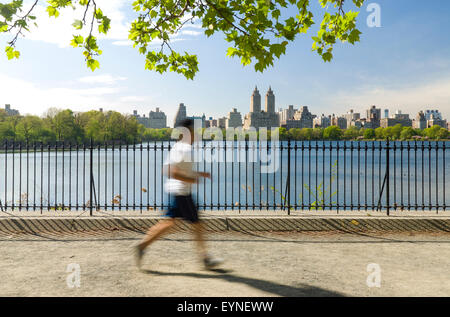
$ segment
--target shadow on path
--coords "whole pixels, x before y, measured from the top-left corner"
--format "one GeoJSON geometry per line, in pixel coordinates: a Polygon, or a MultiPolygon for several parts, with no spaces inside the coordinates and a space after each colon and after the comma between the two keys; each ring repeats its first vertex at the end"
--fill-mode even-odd
{"type": "Polygon", "coordinates": [[[345,296],[346,295],[309,285],[305,285],[301,284],[301,286],[297,287],[280,284],[274,282],[235,275],[230,273],[230,271],[220,269],[210,270],[218,274],[187,273],[161,272],[160,271],[148,270],[143,269],[141,271],[147,274],[151,274],[161,276],[188,277],[207,279],[220,279],[228,282],[235,283],[245,284],[259,290],[283,297],[339,297],[345,296]]]}

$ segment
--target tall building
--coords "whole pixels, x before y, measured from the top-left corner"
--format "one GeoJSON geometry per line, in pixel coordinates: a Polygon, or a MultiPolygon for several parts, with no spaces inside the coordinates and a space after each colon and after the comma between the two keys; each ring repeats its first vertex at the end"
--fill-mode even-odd
{"type": "Polygon", "coordinates": [[[278,113],[275,112],[275,97],[270,87],[266,95],[266,111],[261,111],[261,97],[256,86],[251,99],[250,112],[244,117],[244,129],[248,129],[251,127],[256,128],[254,129],[265,128],[270,129],[274,127],[279,127],[280,123],[278,113]]]}
{"type": "Polygon", "coordinates": [[[294,115],[297,110],[298,109],[295,109],[293,105],[289,105],[287,109],[280,109],[279,113],[280,121],[280,125],[285,124],[286,120],[292,120],[294,119],[294,115]]]}
{"type": "Polygon", "coordinates": [[[148,119],[149,124],[149,128],[159,129],[166,128],[167,126],[167,118],[164,112],[160,111],[159,106],[158,108],[157,106],[156,111],[150,111],[149,116],[149,121],[148,119]]]}
{"type": "Polygon", "coordinates": [[[384,118],[389,118],[389,109],[385,109],[384,112],[384,118]]]}
{"type": "Polygon", "coordinates": [[[275,96],[272,91],[270,86],[269,85],[269,89],[266,94],[266,100],[265,111],[268,113],[274,113],[275,111],[275,96]]]}
{"type": "Polygon", "coordinates": [[[299,110],[295,112],[293,119],[284,121],[282,126],[288,130],[294,128],[300,128],[298,129],[307,128],[313,128],[313,121],[314,117],[309,111],[307,106],[302,106],[299,110]]]}
{"type": "Polygon", "coordinates": [[[206,117],[204,113],[202,116],[187,116],[186,105],[185,107],[184,103],[180,103],[174,121],[174,127],[176,127],[180,124],[182,120],[186,119],[190,119],[194,120],[197,126],[197,122],[201,122],[201,127],[205,129],[206,123],[206,117]]]}
{"type": "Polygon", "coordinates": [[[217,120],[215,119],[212,118],[214,117],[209,117],[209,119],[205,120],[205,128],[210,128],[217,127],[217,120]]]}
{"type": "Polygon", "coordinates": [[[355,124],[358,125],[355,122],[359,121],[361,118],[360,113],[355,113],[353,109],[352,109],[346,113],[343,117],[346,121],[346,127],[355,126],[355,124]]]}
{"type": "Polygon", "coordinates": [[[238,113],[236,108],[233,108],[231,112],[228,113],[228,117],[226,119],[226,125],[225,123],[226,128],[235,128],[242,127],[242,117],[240,112],[239,111],[238,113]]]}
{"type": "Polygon", "coordinates": [[[256,86],[255,85],[255,89],[253,92],[251,97],[251,101],[250,112],[257,113],[259,113],[261,110],[261,96],[256,86]]]}
{"type": "Polygon", "coordinates": [[[442,119],[441,118],[443,117],[433,113],[432,113],[429,120],[427,120],[427,127],[429,128],[437,125],[443,128],[447,128],[447,121],[442,119]],[[434,116],[436,115],[436,117],[434,116]]]}
{"type": "Polygon", "coordinates": [[[314,128],[326,128],[330,126],[331,126],[331,116],[326,116],[323,114],[319,117],[314,118],[313,123],[314,128]]]}
{"type": "Polygon", "coordinates": [[[391,127],[396,125],[399,124],[405,127],[412,127],[412,121],[409,117],[409,114],[402,114],[400,110],[399,110],[390,118],[384,118],[380,120],[380,127],[386,128],[387,127],[391,127]]]}
{"type": "MultiPolygon", "coordinates": [[[[340,117],[336,117],[334,113],[331,117],[331,124],[332,126],[336,126],[340,128],[341,129],[347,129],[348,127],[348,122],[346,118],[342,116],[340,117]]],[[[354,122],[360,122],[358,121],[351,121],[354,122]]]]}
{"type": "Polygon", "coordinates": [[[8,116],[10,116],[19,115],[19,111],[14,109],[11,109],[11,108],[10,104],[5,104],[5,111],[8,116]]]}
{"type": "Polygon", "coordinates": [[[427,120],[423,111],[420,111],[417,115],[415,119],[413,124],[413,128],[418,129],[419,129],[423,130],[427,128],[427,120]]]}
{"type": "Polygon", "coordinates": [[[225,117],[221,117],[223,118],[219,118],[218,121],[218,126],[220,129],[224,129],[226,128],[226,124],[227,118],[225,117]]]}
{"type": "Polygon", "coordinates": [[[424,114],[426,119],[427,120],[431,120],[431,116],[433,116],[434,119],[438,119],[443,120],[442,114],[437,110],[426,110],[424,114]]]}
{"type": "Polygon", "coordinates": [[[132,116],[135,117],[138,123],[143,125],[148,128],[149,126],[149,122],[148,118],[144,115],[142,117],[139,115],[137,110],[133,110],[133,112],[132,116]]]}
{"type": "Polygon", "coordinates": [[[376,129],[376,128],[380,127],[381,111],[381,109],[375,107],[377,106],[373,105],[366,111],[366,122],[365,127],[368,128],[376,129]]]}
{"type": "Polygon", "coordinates": [[[187,118],[186,109],[184,103],[180,103],[174,121],[174,127],[177,127],[181,121],[187,118]]]}

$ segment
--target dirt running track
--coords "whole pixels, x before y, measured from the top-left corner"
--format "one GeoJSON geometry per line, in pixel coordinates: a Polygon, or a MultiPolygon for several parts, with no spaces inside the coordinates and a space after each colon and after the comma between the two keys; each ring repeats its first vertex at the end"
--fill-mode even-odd
{"type": "Polygon", "coordinates": [[[226,259],[226,263],[216,272],[204,271],[199,264],[191,235],[185,232],[176,232],[151,246],[146,254],[142,272],[135,268],[130,246],[143,236],[137,233],[118,232],[82,236],[42,237],[30,236],[0,236],[0,296],[258,296],[450,296],[450,234],[382,234],[292,233],[269,233],[247,234],[226,232],[208,234],[208,244],[212,252],[226,259]],[[80,287],[70,288],[67,283],[67,266],[72,263],[80,266],[80,287]],[[371,263],[379,264],[381,282],[380,287],[368,287],[367,280],[369,273],[366,266],[371,263]]]}

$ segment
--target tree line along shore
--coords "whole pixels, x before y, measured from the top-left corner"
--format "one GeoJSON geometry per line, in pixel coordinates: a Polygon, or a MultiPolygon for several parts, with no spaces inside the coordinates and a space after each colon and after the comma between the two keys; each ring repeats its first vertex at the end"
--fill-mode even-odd
{"type": "MultiPolygon", "coordinates": [[[[84,143],[92,140],[96,143],[119,141],[126,143],[132,143],[154,141],[166,141],[171,140],[172,128],[156,129],[147,128],[143,125],[138,123],[137,119],[131,115],[124,115],[116,111],[101,112],[95,110],[75,113],[70,110],[60,110],[51,108],[41,117],[33,115],[18,115],[8,116],[3,109],[0,109],[0,141],[34,142],[51,143],[59,141],[78,143],[84,143]]],[[[450,139],[450,133],[447,129],[437,126],[430,127],[423,130],[397,125],[392,127],[372,129],[368,129],[352,127],[343,130],[336,126],[332,126],[325,128],[279,129],[279,140],[285,140],[367,140],[390,140],[413,141],[430,140],[441,141],[450,139]]],[[[221,128],[223,137],[226,138],[226,130],[221,128]]],[[[259,137],[259,131],[256,131],[256,136],[259,137]]],[[[270,131],[268,131],[268,139],[270,139],[270,131]]]]}

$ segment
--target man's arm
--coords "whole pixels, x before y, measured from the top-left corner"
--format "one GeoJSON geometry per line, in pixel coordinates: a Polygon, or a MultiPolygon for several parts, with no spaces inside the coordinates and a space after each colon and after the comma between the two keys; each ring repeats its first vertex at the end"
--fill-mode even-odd
{"type": "Polygon", "coordinates": [[[185,182],[192,183],[196,183],[199,177],[200,178],[201,177],[210,178],[210,173],[202,172],[193,172],[189,175],[187,175],[184,171],[179,168],[175,166],[171,166],[169,174],[168,167],[165,167],[165,174],[170,178],[176,179],[185,182]]]}

